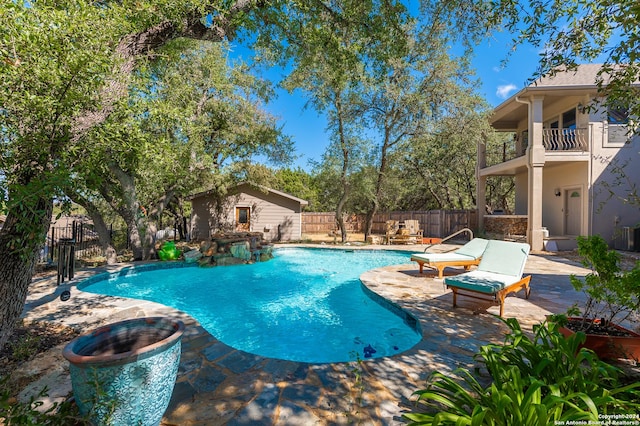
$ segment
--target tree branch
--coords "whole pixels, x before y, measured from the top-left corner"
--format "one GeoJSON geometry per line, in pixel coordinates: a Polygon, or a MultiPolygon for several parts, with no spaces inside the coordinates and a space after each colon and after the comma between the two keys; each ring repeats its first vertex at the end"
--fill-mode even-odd
{"type": "MultiPolygon", "coordinates": [[[[77,118],[72,128],[72,142],[76,142],[83,138],[89,130],[101,123],[112,113],[118,100],[127,96],[129,78],[135,68],[137,61],[142,58],[149,56],[153,51],[174,39],[181,37],[217,42],[227,39],[233,39],[237,28],[240,24],[240,20],[234,18],[255,8],[265,7],[263,0],[236,0],[234,4],[230,6],[227,12],[218,14],[214,17],[210,26],[206,26],[203,22],[203,16],[194,11],[181,22],[165,21],[137,33],[128,35],[122,38],[115,50],[116,61],[111,78],[107,80],[100,96],[101,106],[93,111],[88,111],[77,118]]],[[[213,3],[210,8],[212,13],[214,9],[213,3]]]]}

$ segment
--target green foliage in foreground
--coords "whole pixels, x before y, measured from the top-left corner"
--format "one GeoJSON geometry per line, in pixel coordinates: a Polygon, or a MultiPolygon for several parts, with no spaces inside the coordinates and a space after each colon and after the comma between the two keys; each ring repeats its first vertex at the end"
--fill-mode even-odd
{"type": "MultiPolygon", "coordinates": [[[[594,320],[602,320],[605,324],[611,322],[619,324],[626,320],[629,316],[640,311],[640,262],[636,262],[635,266],[629,270],[622,270],[620,263],[621,257],[617,250],[610,249],[606,241],[599,234],[587,237],[577,236],[578,253],[581,257],[583,266],[590,268],[592,272],[588,274],[583,278],[579,278],[575,275],[570,276],[571,283],[575,290],[584,292],[587,297],[586,302],[579,311],[579,315],[585,319],[585,326],[592,325],[594,320]]],[[[589,327],[582,329],[587,331],[589,327]]]]}
{"type": "Polygon", "coordinates": [[[47,396],[47,387],[43,388],[36,397],[32,396],[28,402],[18,402],[11,394],[8,377],[0,377],[0,424],[7,426],[17,425],[24,426],[32,425],[35,426],[72,426],[89,425],[88,420],[80,415],[76,405],[68,401],[61,403],[54,402],[52,406],[45,410],[42,409],[43,403],[41,399],[47,396]]]}
{"type": "Polygon", "coordinates": [[[623,385],[619,379],[620,370],[598,359],[592,351],[579,347],[586,337],[583,333],[577,333],[566,339],[558,330],[558,325],[553,322],[546,322],[534,327],[534,336],[530,337],[522,331],[517,320],[508,318],[505,322],[511,330],[502,345],[487,345],[482,347],[475,358],[486,367],[490,383],[483,386],[481,373],[473,374],[465,369],[457,369],[453,378],[439,372],[432,373],[426,389],[416,391],[418,406],[416,411],[404,416],[415,425],[546,425],[573,420],[592,421],[597,422],[602,415],[621,413],[636,413],[640,407],[640,383],[623,385]]]}

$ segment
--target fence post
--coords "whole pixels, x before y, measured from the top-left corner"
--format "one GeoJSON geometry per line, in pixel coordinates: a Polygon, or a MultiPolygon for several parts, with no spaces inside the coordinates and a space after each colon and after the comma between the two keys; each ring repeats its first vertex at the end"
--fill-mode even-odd
{"type": "Polygon", "coordinates": [[[61,238],[58,242],[58,257],[57,280],[58,285],[65,280],[66,276],[70,280],[74,278],[75,254],[75,240],[71,238],[61,238]]]}
{"type": "Polygon", "coordinates": [[[55,233],[55,228],[52,227],[51,230],[51,236],[49,254],[51,262],[52,263],[53,263],[54,257],[54,253],[55,233]]]}

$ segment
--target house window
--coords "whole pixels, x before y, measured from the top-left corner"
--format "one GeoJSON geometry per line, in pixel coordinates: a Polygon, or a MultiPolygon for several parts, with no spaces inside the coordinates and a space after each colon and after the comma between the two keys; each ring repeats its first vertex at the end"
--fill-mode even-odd
{"type": "Polygon", "coordinates": [[[629,122],[629,117],[628,110],[625,106],[609,105],[607,113],[607,137],[604,144],[604,147],[623,147],[631,142],[631,137],[628,126],[629,122]]]}
{"type": "Polygon", "coordinates": [[[608,120],[609,124],[628,124],[629,120],[628,109],[624,107],[618,107],[610,106],[608,109],[608,120]]]}
{"type": "Polygon", "coordinates": [[[576,109],[572,109],[562,114],[562,118],[563,128],[566,129],[576,129],[576,109]]]}

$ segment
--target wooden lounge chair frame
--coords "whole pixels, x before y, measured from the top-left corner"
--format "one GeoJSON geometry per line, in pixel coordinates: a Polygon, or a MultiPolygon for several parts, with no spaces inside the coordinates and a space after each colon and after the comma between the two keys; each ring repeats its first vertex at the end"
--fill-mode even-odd
{"type": "MultiPolygon", "coordinates": [[[[472,268],[470,267],[479,265],[481,258],[481,254],[488,241],[480,238],[476,238],[454,252],[464,251],[465,246],[471,245],[475,245],[479,251],[473,255],[469,254],[470,255],[462,254],[468,257],[466,258],[443,260],[434,260],[419,258],[420,254],[412,255],[410,260],[418,263],[419,267],[419,273],[422,274],[424,269],[425,264],[429,267],[436,269],[438,273],[438,278],[442,279],[444,275],[444,269],[447,267],[464,267],[464,271],[468,271],[472,268]]],[[[436,256],[440,253],[431,253],[436,256]]]]}
{"type": "Polygon", "coordinates": [[[419,265],[419,273],[422,275],[425,263],[429,267],[436,269],[438,273],[438,278],[442,279],[444,275],[444,269],[447,267],[464,267],[464,271],[470,271],[471,266],[476,266],[480,263],[480,259],[475,259],[466,261],[462,260],[456,261],[441,261],[431,262],[411,257],[411,260],[417,262],[419,265]]]}
{"type": "Polygon", "coordinates": [[[493,303],[499,305],[499,316],[502,317],[504,312],[504,304],[506,296],[524,289],[526,300],[530,295],[530,284],[531,276],[522,276],[530,248],[529,244],[500,241],[489,241],[486,249],[478,266],[477,270],[454,277],[445,278],[444,282],[447,288],[451,289],[453,293],[453,308],[457,307],[458,296],[464,296],[493,303]]]}
{"type": "Polygon", "coordinates": [[[531,291],[529,284],[530,282],[531,276],[529,275],[514,283],[492,294],[468,289],[463,289],[453,286],[447,285],[447,288],[451,289],[453,293],[453,308],[457,307],[457,296],[459,295],[479,300],[491,302],[499,306],[499,316],[502,317],[504,310],[504,302],[507,295],[511,293],[515,293],[524,288],[525,290],[525,298],[528,299],[531,291]]]}

